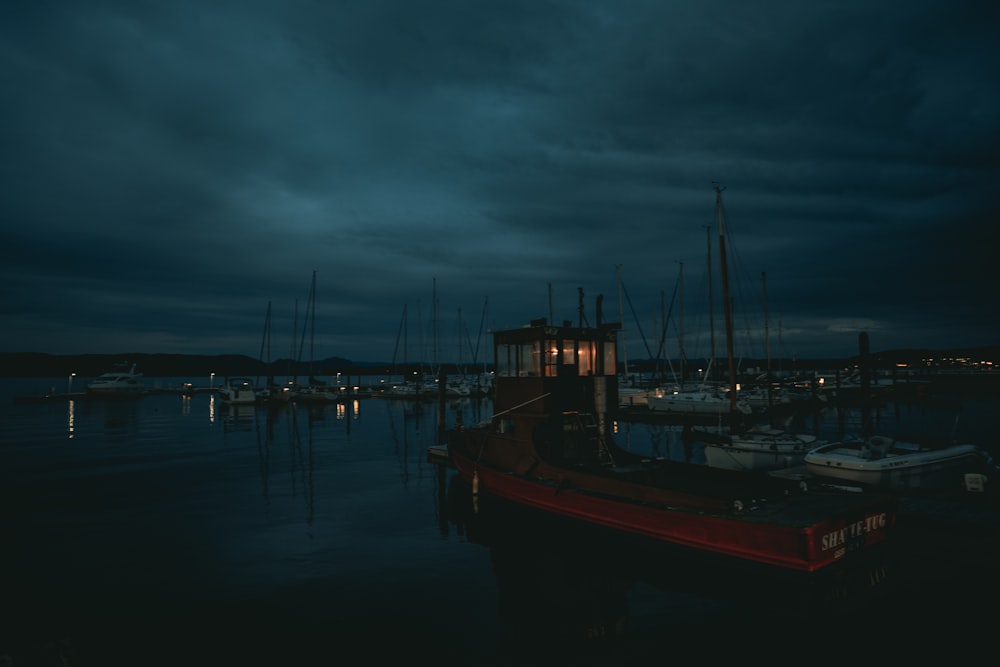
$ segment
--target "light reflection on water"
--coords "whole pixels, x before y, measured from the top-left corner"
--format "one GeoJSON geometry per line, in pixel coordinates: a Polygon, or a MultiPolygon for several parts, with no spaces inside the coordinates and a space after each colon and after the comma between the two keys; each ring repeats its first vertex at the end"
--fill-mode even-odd
{"type": "MultiPolygon", "coordinates": [[[[660,664],[667,646],[703,649],[721,622],[730,630],[755,626],[740,614],[751,594],[761,603],[783,589],[748,591],[738,598],[718,589],[728,568],[702,565],[638,547],[630,541],[583,535],[559,525],[501,512],[491,514],[502,530],[470,521],[450,472],[427,460],[427,448],[440,442],[437,405],[375,399],[275,410],[220,405],[213,393],[159,394],[126,401],[79,400],[15,405],[13,396],[46,393],[52,379],[30,381],[0,380],[0,477],[9,543],[2,584],[19,604],[8,604],[3,626],[68,635],[95,651],[127,639],[105,628],[127,626],[135,636],[153,640],[164,622],[183,625],[197,639],[196,623],[221,615],[239,619],[246,625],[207,639],[248,641],[247,635],[295,637],[302,649],[335,639],[351,645],[367,632],[393,631],[395,638],[462,665],[517,652],[518,642],[538,643],[540,636],[524,619],[564,614],[561,630],[545,637],[549,644],[575,643],[578,660],[593,648],[628,652],[636,664],[660,664]],[[624,643],[614,641],[623,618],[627,629],[624,643]]],[[[992,432],[992,422],[983,422],[998,402],[976,400],[953,403],[884,406],[875,418],[884,428],[953,429],[960,437],[992,432]]],[[[618,422],[616,437],[624,447],[676,460],[704,461],[703,452],[684,444],[681,426],[618,422]]],[[[861,426],[859,409],[829,409],[791,422],[794,427],[831,436],[861,426]]],[[[482,422],[492,414],[488,399],[450,401],[443,412],[446,424],[482,422]]],[[[907,587],[905,618],[932,611],[907,587]]],[[[952,592],[978,591],[963,580],[952,592]]],[[[180,386],[181,380],[163,379],[161,386],[180,386]]],[[[982,552],[964,566],[974,571],[982,552]]]]}

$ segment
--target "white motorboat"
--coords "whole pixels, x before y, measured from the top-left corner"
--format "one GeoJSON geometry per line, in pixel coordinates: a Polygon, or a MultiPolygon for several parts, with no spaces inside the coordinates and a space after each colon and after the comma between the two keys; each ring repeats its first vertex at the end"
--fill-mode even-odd
{"type": "Polygon", "coordinates": [[[219,396],[222,403],[230,405],[248,405],[255,404],[258,400],[258,392],[255,388],[254,383],[249,378],[241,377],[235,377],[229,379],[219,390],[219,396]]]}
{"type": "Polygon", "coordinates": [[[965,475],[980,475],[994,467],[988,453],[973,444],[953,444],[942,447],[932,447],[879,435],[863,438],[852,438],[819,446],[808,452],[804,458],[807,471],[814,475],[835,479],[863,486],[889,488],[895,490],[937,490],[962,488],[968,485],[965,475]]]}
{"type": "Polygon", "coordinates": [[[127,397],[136,396],[145,393],[143,374],[136,371],[136,365],[124,363],[116,366],[114,370],[104,373],[88,383],[86,390],[88,395],[104,397],[127,397]]]}

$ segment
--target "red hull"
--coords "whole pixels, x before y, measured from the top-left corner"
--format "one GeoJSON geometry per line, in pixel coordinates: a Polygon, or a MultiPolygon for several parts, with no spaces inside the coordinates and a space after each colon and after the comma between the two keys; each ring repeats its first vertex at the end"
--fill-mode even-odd
{"type": "Polygon", "coordinates": [[[648,459],[616,445],[608,415],[617,404],[616,323],[590,328],[548,325],[541,319],[528,327],[494,332],[494,358],[497,371],[493,418],[489,423],[470,428],[459,425],[448,433],[449,457],[476,494],[481,491],[537,509],[695,549],[797,572],[816,572],[883,541],[895,520],[895,501],[889,498],[804,490],[792,481],[728,470],[648,459]]]}
{"type": "Polygon", "coordinates": [[[768,507],[762,514],[714,513],[638,503],[623,497],[613,497],[496,469],[463,455],[460,449],[450,448],[451,459],[462,477],[478,492],[485,492],[534,508],[679,545],[796,571],[816,572],[883,541],[895,520],[895,508],[889,501],[871,502],[848,496],[820,499],[805,497],[784,507],[768,507]]]}

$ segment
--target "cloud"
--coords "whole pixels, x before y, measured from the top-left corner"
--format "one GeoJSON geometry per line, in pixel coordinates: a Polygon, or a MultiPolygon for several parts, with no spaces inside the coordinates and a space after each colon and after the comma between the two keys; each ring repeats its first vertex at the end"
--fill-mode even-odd
{"type": "Polygon", "coordinates": [[[257,353],[267,302],[274,308],[274,332],[293,332],[317,270],[317,355],[383,361],[394,345],[403,306],[431,315],[436,290],[443,332],[487,306],[489,327],[517,326],[539,316],[576,320],[578,289],[583,289],[589,311],[602,293],[607,320],[623,312],[626,326],[652,331],[684,268],[684,317],[707,328],[708,262],[714,252],[715,180],[723,184],[733,274],[743,284],[743,317],[761,320],[764,284],[770,319],[781,322],[783,344],[803,357],[853,355],[858,328],[870,328],[873,348],[996,344],[997,312],[978,297],[999,287],[990,266],[998,210],[990,191],[998,176],[1000,94],[993,80],[1000,54],[990,32],[999,11],[989,3],[707,3],[681,7],[655,2],[329,2],[36,3],[2,9],[0,135],[4,143],[0,291],[9,323],[0,343],[6,351],[257,353]],[[632,304],[617,303],[621,276],[632,304]]]}

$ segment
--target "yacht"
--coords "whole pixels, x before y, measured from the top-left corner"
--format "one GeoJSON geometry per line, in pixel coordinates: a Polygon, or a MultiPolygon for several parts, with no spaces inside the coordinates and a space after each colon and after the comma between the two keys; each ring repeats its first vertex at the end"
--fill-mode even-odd
{"type": "Polygon", "coordinates": [[[95,396],[113,397],[122,396],[135,396],[145,393],[145,387],[142,373],[137,373],[135,363],[130,366],[126,363],[117,365],[114,369],[99,376],[89,383],[86,388],[87,394],[95,396]]]}

